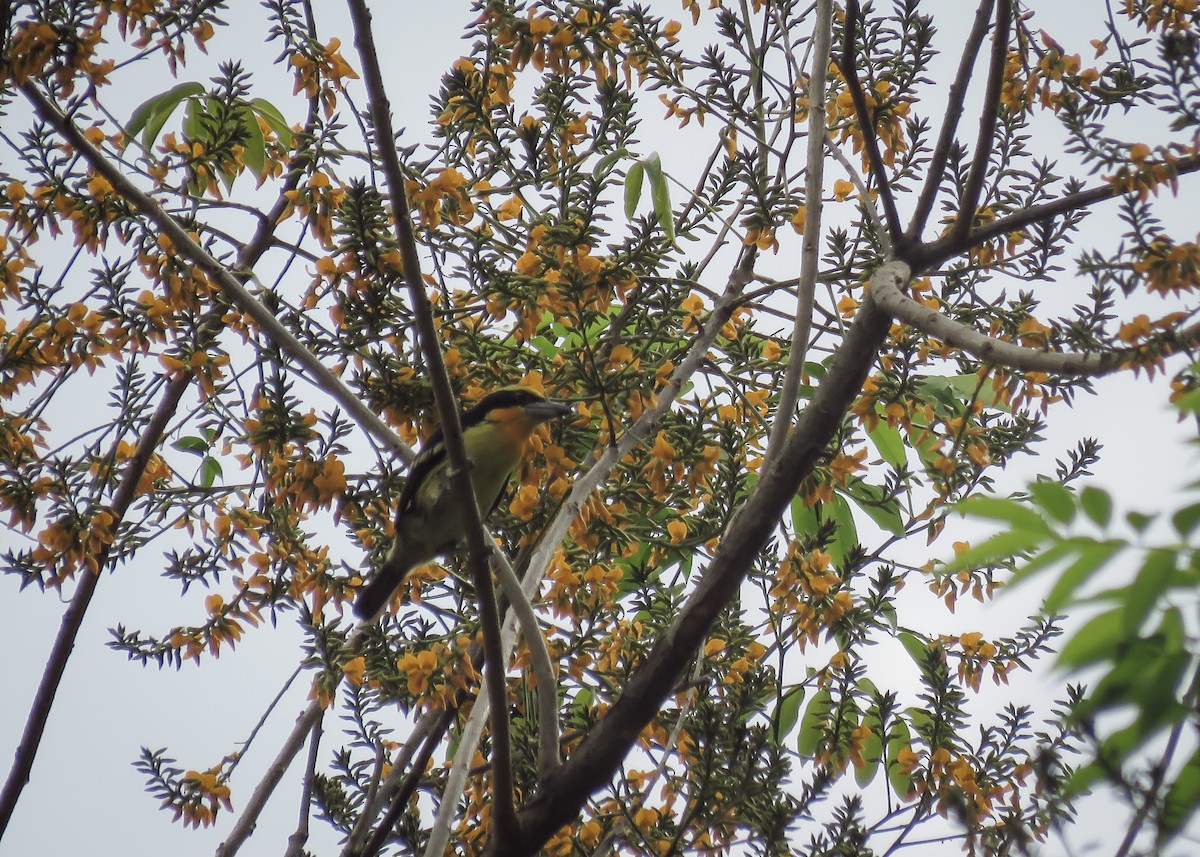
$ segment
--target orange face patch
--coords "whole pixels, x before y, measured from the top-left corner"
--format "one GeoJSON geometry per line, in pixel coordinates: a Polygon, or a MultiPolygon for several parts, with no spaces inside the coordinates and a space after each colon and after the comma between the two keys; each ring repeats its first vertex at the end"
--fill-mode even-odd
{"type": "Polygon", "coordinates": [[[515,453],[520,454],[533,431],[540,425],[541,421],[532,419],[527,411],[521,406],[503,408],[497,408],[490,411],[486,419],[497,427],[505,445],[515,453]]]}

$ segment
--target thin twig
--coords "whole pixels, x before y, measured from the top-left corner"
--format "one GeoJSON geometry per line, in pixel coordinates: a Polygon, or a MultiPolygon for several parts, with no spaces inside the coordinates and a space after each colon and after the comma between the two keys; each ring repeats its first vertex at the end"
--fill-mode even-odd
{"type": "Polygon", "coordinates": [[[308,840],[309,834],[310,811],[321,737],[323,719],[317,719],[312,728],[309,754],[300,802],[299,817],[296,830],[289,838],[284,857],[303,857],[304,847],[308,840]]]}
{"type": "Polygon", "coordinates": [[[416,757],[409,768],[388,811],[361,853],[361,857],[375,857],[381,850],[397,821],[408,805],[427,767],[434,750],[440,742],[440,738],[453,715],[453,710],[439,712],[441,720],[425,739],[416,757]]]}
{"type": "Polygon", "coordinates": [[[442,857],[449,842],[451,828],[456,817],[459,800],[465,789],[466,782],[472,767],[472,761],[481,738],[488,715],[489,703],[487,696],[479,696],[459,736],[459,740],[445,785],[442,791],[438,808],[423,854],[427,857],[442,857]]]}
{"type": "Polygon", "coordinates": [[[504,593],[509,602],[529,651],[538,702],[538,744],[539,774],[544,781],[560,764],[559,748],[560,734],[557,682],[552,661],[534,609],[507,557],[498,546],[493,545],[492,561],[504,593]]]}
{"type": "MultiPolygon", "coordinates": [[[[342,855],[360,855],[373,824],[383,807],[393,805],[406,780],[408,768],[418,749],[431,739],[439,743],[444,730],[451,723],[446,711],[434,709],[422,716],[410,733],[408,739],[392,760],[390,772],[377,792],[372,788],[354,827],[343,848],[342,855]]],[[[452,714],[458,708],[452,708],[448,713],[452,714]]]]}

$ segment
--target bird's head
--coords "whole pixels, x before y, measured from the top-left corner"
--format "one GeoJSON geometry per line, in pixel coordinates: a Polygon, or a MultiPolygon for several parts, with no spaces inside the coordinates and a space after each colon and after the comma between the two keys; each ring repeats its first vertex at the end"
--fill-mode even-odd
{"type": "Polygon", "coordinates": [[[490,422],[501,430],[506,438],[515,446],[521,446],[541,424],[572,414],[572,409],[560,403],[551,401],[531,388],[519,385],[513,385],[496,390],[486,395],[462,415],[463,430],[484,421],[490,422]]]}

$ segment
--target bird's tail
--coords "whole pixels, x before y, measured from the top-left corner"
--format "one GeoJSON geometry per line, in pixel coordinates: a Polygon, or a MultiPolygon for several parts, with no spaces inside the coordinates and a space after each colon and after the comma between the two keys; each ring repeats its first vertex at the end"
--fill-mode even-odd
{"type": "Polygon", "coordinates": [[[354,607],[355,614],[362,620],[371,620],[380,613],[389,600],[395,590],[403,581],[412,567],[404,560],[401,551],[393,549],[383,565],[369,582],[359,590],[354,607]]]}

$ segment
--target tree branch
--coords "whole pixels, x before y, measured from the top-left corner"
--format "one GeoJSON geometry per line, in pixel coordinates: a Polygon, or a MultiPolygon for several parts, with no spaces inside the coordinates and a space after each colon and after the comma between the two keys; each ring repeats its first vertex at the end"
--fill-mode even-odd
{"type": "Polygon", "coordinates": [[[453,714],[452,709],[438,712],[441,718],[426,737],[400,785],[396,795],[382,821],[376,829],[363,850],[361,857],[375,857],[381,850],[397,821],[411,799],[421,778],[424,774],[434,750],[440,742],[440,737],[448,726],[453,714]]]}
{"type": "Polygon", "coordinates": [[[854,37],[861,18],[861,12],[858,0],[846,0],[842,51],[838,63],[851,95],[862,134],[869,167],[879,193],[885,216],[888,234],[893,242],[901,241],[903,234],[895,200],[888,182],[874,127],[874,118],[868,105],[859,79],[855,62],[854,37]]]}
{"type": "MultiPolygon", "coordinates": [[[[931,270],[947,260],[987,241],[1092,205],[1099,202],[1143,191],[1139,188],[1127,188],[1110,181],[1096,187],[1068,194],[1056,200],[1028,207],[1008,216],[971,230],[965,238],[957,239],[949,234],[934,242],[909,249],[908,258],[915,272],[931,270]]],[[[1170,165],[1175,177],[1200,171],[1200,154],[1179,159],[1170,165]]]]}
{"type": "Polygon", "coordinates": [[[949,89],[947,105],[938,139],[933,150],[925,181],[905,237],[907,243],[914,244],[919,241],[931,213],[944,177],[949,154],[954,142],[972,72],[984,37],[988,29],[994,0],[982,0],[976,12],[974,22],[966,41],[955,78],[949,89]]]}
{"type": "Polygon", "coordinates": [[[776,455],[792,425],[810,337],[819,257],[825,136],[825,111],[816,107],[824,103],[832,34],[832,0],[817,0],[813,56],[808,91],[809,113],[805,191],[805,215],[800,274],[797,290],[797,307],[786,372],[780,393],[775,420],[770,433],[765,459],[769,461],[776,455]]]}
{"type": "MultiPolygon", "coordinates": [[[[872,282],[872,294],[877,305],[890,315],[929,336],[961,349],[988,363],[1026,372],[1043,372],[1056,375],[1097,376],[1107,374],[1136,361],[1140,352],[1136,349],[1098,352],[1049,352],[1023,347],[1012,342],[992,338],[917,302],[901,292],[899,281],[890,278],[872,282]]],[[[1174,339],[1182,344],[1200,342],[1200,323],[1177,331],[1174,339]]]]}
{"type": "MultiPolygon", "coordinates": [[[[87,574],[80,580],[61,625],[37,691],[8,777],[0,794],[0,838],[6,828],[30,774],[52,704],[83,620],[111,550],[109,544],[97,559],[97,573],[87,574]]],[[[114,516],[114,526],[122,521],[136,496],[137,486],[194,376],[187,371],[172,378],[162,399],[125,470],[109,510],[114,516]]],[[[30,82],[20,87],[40,116],[52,125],[122,194],[127,194],[143,213],[148,214],[138,202],[147,198],[89,142],[73,123],[30,82]]],[[[272,210],[263,218],[251,239],[239,252],[239,268],[252,268],[271,245],[278,220],[288,204],[286,193],[298,184],[297,158],[293,158],[272,210]]],[[[217,324],[205,321],[201,326],[198,337],[209,336],[217,324]]],[[[178,225],[151,201],[151,205],[165,218],[178,225]]]]}
{"type": "MultiPolygon", "coordinates": [[[[873,302],[871,289],[865,299],[824,380],[791,433],[779,457],[764,468],[750,496],[735,515],[704,576],[672,624],[630,678],[611,708],[537,797],[519,812],[517,836],[510,840],[491,839],[485,855],[531,855],[561,827],[572,820],[590,795],[609,781],[646,724],[654,717],[718,616],[738,590],[754,558],[771,536],[800,483],[813,469],[858,394],[890,327],[890,318],[873,302]]],[[[895,260],[878,269],[871,282],[886,277],[907,281],[909,267],[895,260]]]]}
{"type": "Polygon", "coordinates": [[[507,557],[498,545],[493,545],[492,559],[496,572],[530,653],[530,662],[535,681],[538,704],[538,746],[539,775],[545,780],[560,764],[559,744],[560,740],[559,711],[556,676],[548,648],[533,607],[507,557]]]}
{"type": "Polygon", "coordinates": [[[951,230],[951,235],[961,238],[967,234],[974,224],[992,148],[998,117],[1007,58],[1008,40],[1012,16],[1011,0],[999,0],[996,15],[996,30],[994,34],[986,93],[984,99],[974,153],[958,210],[958,215],[951,230]]]}
{"type": "MultiPolygon", "coordinates": [[[[16,804],[29,778],[53,702],[91,600],[111,550],[111,542],[103,548],[97,559],[95,572],[85,567],[78,572],[78,582],[48,658],[5,784],[0,796],[0,837],[5,831],[15,809],[16,804]]],[[[194,376],[186,372],[172,378],[162,399],[129,461],[109,509],[114,519],[114,527],[122,520],[136,497],[139,481],[194,376]]]]}
{"type": "Polygon", "coordinates": [[[485,532],[470,478],[470,466],[462,436],[459,413],[442,355],[430,303],[424,290],[422,274],[401,166],[394,142],[390,105],[385,91],[372,32],[371,16],[364,0],[349,0],[348,5],[354,28],[356,47],[361,58],[372,126],[388,189],[405,279],[413,305],[414,320],[438,410],[453,488],[459,499],[467,538],[471,575],[476,589],[485,656],[484,680],[491,703],[492,728],[493,834],[503,840],[514,826],[514,798],[510,754],[505,674],[507,665],[500,648],[500,626],[488,561],[490,539],[485,532]]]}
{"type": "Polygon", "coordinates": [[[303,857],[305,845],[309,837],[310,807],[322,732],[322,719],[318,719],[312,728],[310,745],[300,803],[299,817],[296,830],[289,838],[284,857],[303,857]]]}

